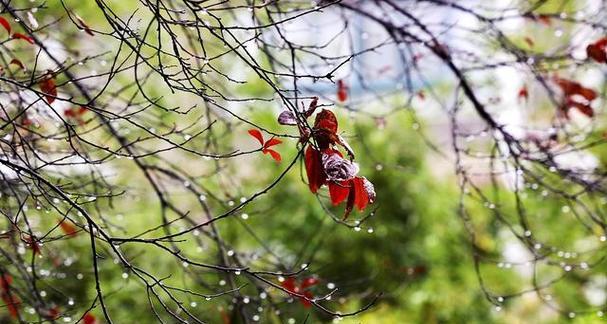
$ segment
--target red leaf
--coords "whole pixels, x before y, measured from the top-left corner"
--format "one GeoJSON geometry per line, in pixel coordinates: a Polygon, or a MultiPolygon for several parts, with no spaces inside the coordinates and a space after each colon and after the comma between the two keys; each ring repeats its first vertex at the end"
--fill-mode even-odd
{"type": "Polygon", "coordinates": [[[316,193],[320,187],[324,184],[326,180],[326,176],[322,167],[322,164],[320,152],[315,149],[311,146],[308,146],[305,153],[305,163],[306,171],[308,179],[309,187],[312,193],[316,193]]]}
{"type": "Polygon", "coordinates": [[[45,94],[46,101],[50,104],[54,101],[57,95],[57,91],[56,87],[55,82],[52,76],[48,76],[39,83],[40,90],[45,94]]]}
{"type": "Polygon", "coordinates": [[[596,46],[591,44],[587,46],[586,51],[588,57],[600,63],[606,63],[607,61],[607,54],[605,50],[601,49],[596,46]]]}
{"type": "Polygon", "coordinates": [[[594,116],[594,113],[592,109],[589,104],[582,103],[569,99],[566,103],[566,112],[568,113],[569,108],[571,107],[575,108],[582,113],[590,118],[594,116]]]}
{"type": "Polygon", "coordinates": [[[19,316],[18,308],[19,308],[21,302],[18,296],[6,292],[2,292],[1,295],[3,302],[5,303],[8,310],[10,314],[13,319],[17,319],[19,316]]]}
{"type": "Polygon", "coordinates": [[[276,151],[272,149],[264,149],[262,150],[264,154],[269,153],[275,161],[280,162],[282,159],[280,154],[276,151]]]}
{"type": "Polygon", "coordinates": [[[528,92],[527,86],[525,85],[519,90],[518,95],[519,100],[527,100],[529,95],[528,92]]]}
{"type": "Polygon", "coordinates": [[[364,186],[364,179],[360,177],[355,177],[355,178],[351,180],[353,184],[353,189],[355,192],[354,204],[356,205],[359,211],[361,211],[365,209],[369,202],[369,197],[367,192],[364,186]]]}
{"type": "Polygon", "coordinates": [[[283,142],[279,139],[273,137],[264,144],[263,143],[263,148],[268,148],[279,144],[283,142]]]}
{"type": "Polygon", "coordinates": [[[220,307],[220,313],[222,320],[223,324],[231,324],[231,319],[230,317],[223,307],[220,307]]]}
{"type": "Polygon", "coordinates": [[[26,243],[26,244],[32,251],[34,255],[42,253],[41,252],[40,244],[32,237],[28,237],[24,239],[26,243]]]}
{"type": "Polygon", "coordinates": [[[73,236],[77,235],[77,230],[75,226],[68,221],[66,220],[62,220],[59,224],[62,230],[66,235],[73,236]]]}
{"type": "Polygon", "coordinates": [[[318,145],[321,150],[327,149],[330,145],[338,141],[337,131],[338,129],[338,123],[336,118],[334,114],[329,110],[323,109],[317,115],[315,120],[314,129],[314,138],[318,145]]]}
{"type": "Polygon", "coordinates": [[[25,127],[30,126],[33,124],[32,120],[25,114],[24,113],[21,123],[21,125],[25,127]]]}
{"type": "Polygon", "coordinates": [[[13,281],[13,277],[7,274],[4,274],[4,275],[0,277],[0,289],[5,291],[8,290],[13,281]]]}
{"type": "Polygon", "coordinates": [[[418,98],[421,100],[425,100],[426,96],[425,98],[425,94],[423,90],[419,90],[417,93],[418,98]]]}
{"type": "Polygon", "coordinates": [[[530,47],[534,47],[535,44],[534,43],[533,39],[529,37],[525,37],[524,40],[528,45],[530,47]]]}
{"type": "Polygon", "coordinates": [[[313,97],[313,98],[309,105],[308,110],[304,113],[306,117],[310,117],[313,114],[317,107],[319,97],[313,97]]]}
{"type": "Polygon", "coordinates": [[[344,81],[342,80],[338,80],[337,83],[337,87],[338,87],[337,91],[337,95],[338,101],[343,102],[344,102],[347,100],[348,94],[347,87],[344,81]]]}
{"type": "Polygon", "coordinates": [[[591,89],[582,87],[578,92],[579,95],[583,96],[586,100],[591,101],[597,98],[598,95],[597,95],[596,91],[595,91],[591,89]]]}
{"type": "Polygon", "coordinates": [[[274,137],[264,143],[263,137],[260,131],[256,129],[252,129],[248,131],[250,135],[258,140],[262,146],[262,151],[265,155],[269,153],[272,157],[272,158],[278,162],[282,161],[281,155],[276,151],[272,149],[268,149],[268,148],[279,144],[283,142],[282,141],[274,137]]]}
{"type": "Polygon", "coordinates": [[[31,44],[34,44],[34,39],[26,35],[19,33],[14,33],[12,36],[13,39],[19,39],[24,40],[31,44]]]}
{"type": "Polygon", "coordinates": [[[20,68],[24,70],[25,70],[25,67],[21,61],[15,58],[11,60],[9,64],[17,65],[20,68]]]}
{"type": "Polygon", "coordinates": [[[596,100],[597,94],[594,90],[584,87],[580,83],[573,81],[556,77],[554,79],[555,81],[563,91],[566,97],[574,95],[579,95],[583,97],[589,101],[596,100]]]}
{"type": "Polygon", "coordinates": [[[537,16],[537,20],[547,26],[551,26],[552,24],[551,17],[547,15],[543,14],[541,14],[537,16]]]}
{"type": "Polygon", "coordinates": [[[297,288],[296,286],[296,282],[295,278],[291,277],[287,278],[281,283],[281,286],[290,292],[296,292],[297,288]]]}
{"type": "Polygon", "coordinates": [[[350,181],[349,179],[351,188],[349,192],[348,197],[346,208],[344,213],[343,220],[347,219],[353,208],[355,205],[359,211],[363,211],[369,203],[373,203],[375,199],[375,192],[373,186],[366,178],[362,177],[356,177],[350,181]]]}
{"type": "Polygon", "coordinates": [[[302,303],[305,308],[308,308],[312,306],[312,304],[310,300],[314,298],[311,292],[307,291],[303,292],[303,294],[305,297],[306,298],[300,297],[301,304],[302,303]]]}
{"type": "Polygon", "coordinates": [[[0,25],[2,25],[6,30],[10,36],[11,33],[11,27],[9,23],[5,18],[1,17],[0,18],[0,25]]]}
{"type": "Polygon", "coordinates": [[[356,192],[355,188],[352,188],[349,192],[345,210],[343,215],[342,220],[346,220],[351,212],[353,208],[355,202],[356,196],[356,192]]]}
{"type": "Polygon", "coordinates": [[[342,181],[342,182],[338,184],[334,182],[329,182],[328,184],[330,196],[333,205],[335,206],[339,204],[345,200],[348,196],[350,189],[350,181],[342,181]]]}
{"type": "Polygon", "coordinates": [[[74,107],[64,110],[64,116],[68,118],[72,119],[78,122],[79,125],[84,125],[85,123],[82,117],[88,110],[88,109],[83,106],[81,106],[78,108],[74,107]]]}
{"type": "Polygon", "coordinates": [[[260,131],[256,129],[251,129],[247,131],[250,135],[258,140],[263,147],[264,142],[263,137],[260,131]]]}
{"type": "Polygon", "coordinates": [[[277,119],[278,123],[284,125],[297,125],[297,120],[295,116],[292,112],[288,110],[283,110],[279,115],[277,119]]]}
{"type": "Polygon", "coordinates": [[[600,63],[607,63],[607,53],[606,49],[607,45],[607,37],[603,37],[594,43],[587,46],[586,51],[588,57],[600,63]]]}
{"type": "Polygon", "coordinates": [[[60,316],[60,312],[58,307],[56,306],[53,307],[47,310],[43,310],[43,314],[42,314],[46,319],[53,320],[57,320],[60,316]]]}
{"type": "Polygon", "coordinates": [[[83,317],[83,324],[97,324],[97,321],[95,316],[87,312],[83,317]]]}
{"type": "Polygon", "coordinates": [[[594,43],[597,47],[604,49],[607,48],[607,37],[603,37],[594,43]]]}
{"type": "Polygon", "coordinates": [[[363,188],[365,191],[369,203],[374,203],[376,198],[376,194],[375,189],[372,183],[365,178],[366,177],[361,177],[362,179],[363,188]]]}
{"type": "Polygon", "coordinates": [[[328,132],[332,134],[336,134],[338,129],[338,123],[336,118],[334,114],[329,110],[323,109],[317,116],[315,120],[314,128],[318,130],[323,130],[328,132]]]}

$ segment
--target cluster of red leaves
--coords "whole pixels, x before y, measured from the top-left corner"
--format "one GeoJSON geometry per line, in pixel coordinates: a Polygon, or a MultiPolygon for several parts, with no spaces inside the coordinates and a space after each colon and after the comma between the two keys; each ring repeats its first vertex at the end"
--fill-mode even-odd
{"type": "Polygon", "coordinates": [[[334,148],[336,144],[343,144],[341,138],[337,135],[338,125],[337,119],[331,111],[323,109],[316,117],[315,123],[312,131],[312,135],[319,149],[309,145],[305,152],[305,165],[311,192],[316,193],[320,187],[326,184],[328,187],[332,203],[335,207],[347,199],[346,208],[343,218],[346,219],[352,210],[355,204],[359,211],[363,211],[369,203],[373,202],[375,194],[371,184],[363,177],[353,175],[356,173],[348,164],[339,151],[334,148]],[[323,157],[327,159],[332,157],[333,155],[337,155],[337,159],[341,158],[345,177],[338,180],[332,180],[333,177],[327,173],[326,166],[323,162],[323,157]]]}
{"type": "Polygon", "coordinates": [[[83,117],[83,116],[88,110],[86,107],[82,106],[78,107],[72,107],[68,109],[64,110],[64,116],[69,119],[72,120],[76,121],[79,125],[84,125],[85,123],[83,117]]]}
{"type": "Polygon", "coordinates": [[[0,276],[0,296],[2,300],[6,306],[8,310],[10,315],[13,319],[17,319],[19,316],[19,309],[21,302],[18,296],[11,292],[11,286],[13,282],[13,278],[7,274],[3,274],[5,275],[0,276]]]}
{"type": "MultiPolygon", "coordinates": [[[[376,195],[373,186],[365,177],[355,176],[359,168],[351,161],[355,158],[351,149],[338,133],[338,121],[333,112],[323,109],[316,116],[314,124],[310,132],[306,124],[300,123],[293,113],[289,111],[283,111],[278,118],[278,122],[284,125],[298,125],[300,132],[300,142],[306,145],[304,158],[309,187],[312,193],[316,193],[324,185],[328,186],[331,199],[334,206],[338,205],[347,199],[344,217],[345,220],[356,205],[359,211],[363,211],[369,203],[373,203],[376,195]],[[350,161],[346,160],[337,148],[337,144],[344,147],[350,157],[350,161]],[[315,145],[307,142],[311,137],[315,145]]],[[[316,97],[310,104],[309,109],[302,113],[302,117],[307,118],[313,114],[317,106],[316,97]]]]}
{"type": "MultiPolygon", "coordinates": [[[[12,38],[14,39],[18,39],[23,40],[31,44],[35,44],[33,38],[21,33],[16,32],[12,34],[12,38]]],[[[11,35],[12,29],[10,24],[5,18],[1,17],[0,18],[0,25],[2,25],[4,29],[8,32],[9,35],[11,35]]]]}
{"type": "Polygon", "coordinates": [[[575,108],[588,117],[593,117],[594,113],[590,105],[593,100],[597,98],[597,92],[583,86],[578,82],[556,77],[554,77],[554,81],[562,90],[564,98],[561,108],[562,113],[568,118],[568,114],[571,108],[575,108]]]}
{"type": "Polygon", "coordinates": [[[599,63],[607,63],[607,37],[603,37],[594,43],[588,45],[586,49],[587,56],[595,61],[599,63]]]}
{"type": "Polygon", "coordinates": [[[294,277],[289,277],[284,280],[280,285],[286,290],[295,295],[300,295],[299,298],[304,307],[308,308],[312,306],[310,300],[314,298],[313,294],[309,290],[309,288],[317,284],[318,284],[319,280],[314,277],[309,277],[305,279],[299,283],[294,277]]]}
{"type": "Polygon", "coordinates": [[[339,102],[344,102],[347,100],[348,96],[348,88],[345,82],[346,81],[340,80],[337,81],[337,98],[339,102]]]}
{"type": "Polygon", "coordinates": [[[275,161],[280,162],[281,160],[281,156],[278,152],[273,149],[270,149],[270,147],[280,144],[282,141],[274,137],[270,138],[268,141],[264,141],[262,134],[258,129],[252,129],[248,131],[251,136],[258,140],[262,146],[262,150],[263,154],[270,154],[275,161]]]}

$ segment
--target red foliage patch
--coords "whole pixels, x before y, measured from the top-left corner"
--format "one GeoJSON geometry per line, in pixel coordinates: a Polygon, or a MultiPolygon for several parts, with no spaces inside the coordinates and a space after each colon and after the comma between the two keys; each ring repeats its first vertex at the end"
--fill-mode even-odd
{"type": "MultiPolygon", "coordinates": [[[[346,219],[355,206],[362,212],[375,198],[374,186],[364,177],[356,176],[359,170],[357,165],[351,161],[355,158],[352,150],[342,137],[338,135],[338,123],[335,113],[323,108],[316,116],[311,132],[308,124],[296,119],[291,111],[283,111],[278,118],[278,122],[284,125],[297,125],[300,133],[300,142],[305,146],[304,161],[309,188],[311,192],[316,194],[323,185],[328,186],[331,203],[335,206],[347,200],[346,209],[343,218],[346,219]],[[351,160],[346,160],[336,146],[341,145],[346,151],[351,160]]],[[[308,110],[302,113],[306,118],[312,115],[317,106],[317,98],[313,99],[308,110]]],[[[252,130],[248,132],[263,145],[264,141],[261,133],[257,130],[252,130]]]]}

